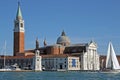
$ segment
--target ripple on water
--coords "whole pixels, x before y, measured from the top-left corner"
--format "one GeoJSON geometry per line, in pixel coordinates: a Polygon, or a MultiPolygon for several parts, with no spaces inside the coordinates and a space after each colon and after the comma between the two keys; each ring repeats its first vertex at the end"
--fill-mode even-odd
{"type": "Polygon", "coordinates": [[[76,72],[71,72],[73,71],[69,72],[50,72],[44,71],[46,72],[0,72],[0,80],[120,80],[120,74],[105,73],[94,73],[94,72],[92,73],[88,72],[90,73],[86,72],[78,72],[80,71],[76,72]]]}

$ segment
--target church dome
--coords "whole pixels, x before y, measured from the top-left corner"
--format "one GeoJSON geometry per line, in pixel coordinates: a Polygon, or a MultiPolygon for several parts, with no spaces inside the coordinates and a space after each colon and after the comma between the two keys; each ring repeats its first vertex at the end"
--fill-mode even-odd
{"type": "Polygon", "coordinates": [[[70,39],[66,36],[64,30],[59,38],[58,36],[57,43],[58,44],[60,44],[65,46],[70,44],[70,39]]]}

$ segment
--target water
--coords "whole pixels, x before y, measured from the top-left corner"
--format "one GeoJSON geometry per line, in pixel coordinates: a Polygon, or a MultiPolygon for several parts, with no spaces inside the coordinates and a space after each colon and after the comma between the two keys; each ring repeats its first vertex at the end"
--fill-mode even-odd
{"type": "Polygon", "coordinates": [[[0,72],[0,80],[120,80],[120,72],[119,74],[111,73],[99,73],[91,72],[93,73],[87,72],[0,72]]]}

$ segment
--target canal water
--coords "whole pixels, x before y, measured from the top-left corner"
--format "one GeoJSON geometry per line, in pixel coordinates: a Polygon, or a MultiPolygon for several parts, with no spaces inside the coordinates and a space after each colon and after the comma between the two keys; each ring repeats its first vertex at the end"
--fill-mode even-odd
{"type": "Polygon", "coordinates": [[[42,72],[0,72],[0,80],[120,80],[120,73],[106,73],[92,72],[82,72],[76,71],[78,72],[73,71],[65,72],[50,72],[44,71],[42,72]]]}

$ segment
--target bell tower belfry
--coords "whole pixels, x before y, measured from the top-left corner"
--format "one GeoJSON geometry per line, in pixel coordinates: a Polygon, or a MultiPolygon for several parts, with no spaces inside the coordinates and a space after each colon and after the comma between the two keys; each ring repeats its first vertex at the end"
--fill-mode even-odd
{"type": "Polygon", "coordinates": [[[21,53],[24,52],[24,31],[25,33],[24,24],[24,20],[23,20],[20,6],[20,4],[18,1],[18,7],[17,11],[16,18],[14,21],[14,57],[15,55],[16,57],[17,53],[21,53]]]}

